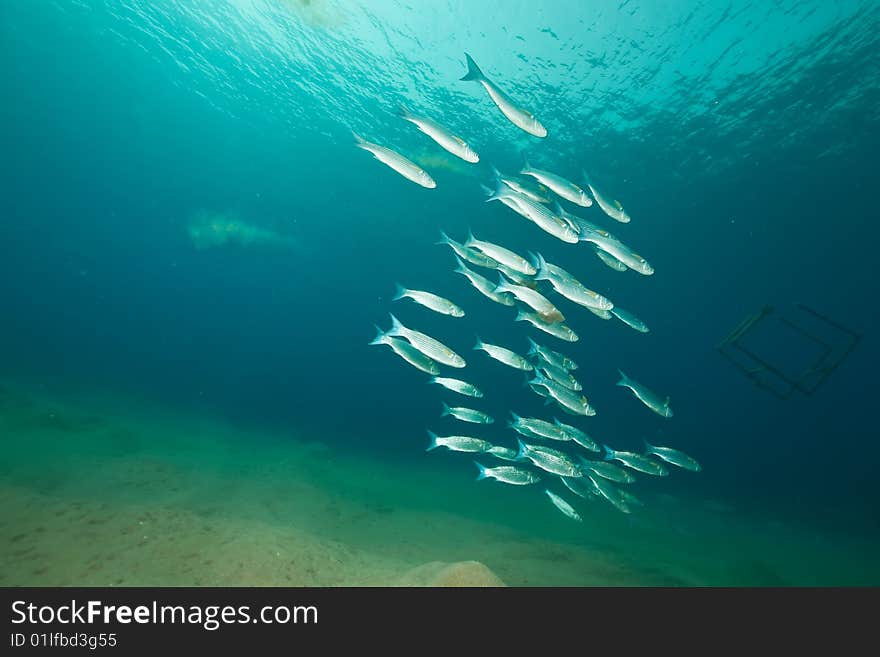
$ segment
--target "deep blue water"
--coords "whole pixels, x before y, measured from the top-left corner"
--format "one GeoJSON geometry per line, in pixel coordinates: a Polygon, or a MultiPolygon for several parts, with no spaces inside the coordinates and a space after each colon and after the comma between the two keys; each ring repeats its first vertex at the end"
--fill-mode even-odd
{"type": "MultiPolygon", "coordinates": [[[[335,2],[72,0],[4,4],[0,26],[4,103],[0,104],[2,156],[0,370],[106,386],[221,415],[247,426],[308,428],[340,450],[369,450],[403,462],[435,458],[439,468],[473,470],[468,458],[424,453],[426,427],[451,428],[439,418],[441,400],[456,401],[383,348],[368,347],[376,323],[387,329],[390,310],[408,324],[441,338],[469,359],[466,377],[487,391],[483,409],[497,416],[545,412],[520,375],[471,350],[476,335],[523,352],[527,335],[575,357],[596,416],[579,424],[617,448],[639,448],[642,436],[681,448],[705,464],[700,476],[676,475],[656,486],[695,496],[714,494],[756,505],[826,504],[856,508],[860,530],[878,525],[876,281],[880,6],[875,2],[624,2],[588,9],[580,2],[513,3],[500,15],[477,3],[335,2]],[[582,340],[571,346],[512,322],[513,311],[487,302],[457,274],[448,248],[434,245],[442,229],[461,241],[468,230],[520,252],[538,250],[649,323],[645,336],[569,304],[562,306],[582,340]],[[787,310],[794,301],[804,303],[864,334],[860,345],[815,394],[782,401],[756,389],[713,348],[740,319],[768,303],[787,310]],[[624,202],[633,222],[615,225],[596,208],[574,209],[634,245],[657,269],[653,277],[610,271],[584,246],[557,242],[499,204],[486,204],[479,185],[490,180],[489,164],[515,172],[524,153],[538,166],[576,176],[583,166],[624,202]],[[234,244],[197,250],[186,228],[199,211],[234,218],[286,238],[282,245],[234,244]],[[506,121],[477,85],[461,81],[467,50],[490,77],[539,116],[551,133],[545,141],[530,137],[506,121]],[[458,163],[394,113],[399,101],[465,135],[482,156],[478,166],[458,163]],[[435,191],[416,187],[353,146],[350,129],[420,160],[439,182],[435,191]],[[391,302],[395,281],[450,297],[466,309],[466,319],[443,318],[408,302],[391,302]],[[618,367],[671,398],[675,418],[659,419],[616,385],[618,367]]],[[[769,339],[770,352],[791,347],[782,337],[769,339]]],[[[501,421],[487,435],[510,438],[501,421]]]]}

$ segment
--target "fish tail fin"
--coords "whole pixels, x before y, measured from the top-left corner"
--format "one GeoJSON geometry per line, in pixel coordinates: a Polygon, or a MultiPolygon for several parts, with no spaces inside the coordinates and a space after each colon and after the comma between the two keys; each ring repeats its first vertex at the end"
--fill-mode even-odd
{"type": "Polygon", "coordinates": [[[501,177],[501,173],[494,164],[490,166],[493,175],[496,180],[499,180],[501,177]]]}
{"type": "Polygon", "coordinates": [[[409,290],[401,285],[400,283],[395,283],[396,291],[395,289],[395,294],[393,298],[394,301],[399,300],[406,296],[408,294],[409,290]]]}
{"type": "Polygon", "coordinates": [[[581,170],[582,180],[587,186],[591,185],[591,179],[586,170],[582,168],[581,170]]]}
{"type": "Polygon", "coordinates": [[[392,324],[391,328],[387,332],[388,335],[398,335],[404,327],[400,322],[393,314],[389,313],[391,320],[392,324]]]}
{"type": "Polygon", "coordinates": [[[467,73],[459,80],[464,81],[479,81],[485,78],[484,77],[483,73],[468,53],[465,53],[467,68],[468,68],[467,73]]]}
{"type": "Polygon", "coordinates": [[[536,270],[535,280],[547,280],[550,278],[546,260],[544,258],[541,253],[535,253],[535,261],[533,264],[536,270]]]}
{"type": "Polygon", "coordinates": [[[531,167],[526,153],[523,151],[522,156],[523,163],[520,172],[522,174],[526,174],[531,171],[531,167]]]}
{"type": "Polygon", "coordinates": [[[466,246],[471,247],[475,241],[476,239],[473,234],[471,229],[469,226],[467,237],[464,243],[463,242],[464,246],[466,246]]]}
{"type": "Polygon", "coordinates": [[[372,341],[368,343],[370,346],[383,344],[386,334],[378,325],[374,325],[377,332],[376,337],[372,341]]]}
{"type": "Polygon", "coordinates": [[[441,402],[442,404],[443,409],[440,417],[444,417],[450,415],[451,411],[451,410],[447,403],[445,402],[441,402]]]}
{"type": "Polygon", "coordinates": [[[428,382],[429,383],[435,384],[438,383],[437,378],[439,377],[435,376],[431,376],[428,382]]]}
{"type": "Polygon", "coordinates": [[[397,107],[397,113],[399,117],[405,120],[409,120],[413,118],[413,116],[408,108],[403,104],[399,103],[397,107]]]}
{"type": "Polygon", "coordinates": [[[430,430],[427,430],[430,438],[429,444],[425,451],[430,451],[438,447],[437,438],[438,438],[437,434],[430,430]]]}
{"type": "Polygon", "coordinates": [[[479,350],[483,349],[484,345],[484,344],[478,334],[476,337],[476,343],[474,347],[474,350],[479,350]]]}
{"type": "Polygon", "coordinates": [[[538,354],[538,346],[536,342],[530,337],[527,338],[530,346],[529,348],[528,355],[534,355],[538,354]]]}
{"type": "Polygon", "coordinates": [[[649,443],[646,438],[642,438],[642,441],[644,445],[644,450],[645,454],[652,454],[654,451],[654,446],[649,443]]]}
{"type": "Polygon", "coordinates": [[[501,199],[504,194],[504,190],[505,186],[503,182],[499,179],[496,180],[496,188],[489,195],[485,202],[489,202],[501,199]]]}
{"type": "Polygon", "coordinates": [[[496,292],[505,292],[510,290],[509,283],[499,271],[498,277],[499,281],[495,289],[496,292]]]}
{"type": "Polygon", "coordinates": [[[602,445],[603,453],[603,460],[608,461],[613,460],[615,451],[606,445],[604,444],[602,445]]]}
{"type": "Polygon", "coordinates": [[[510,411],[511,419],[508,424],[508,426],[512,427],[513,426],[519,424],[522,418],[519,415],[512,411],[510,411]]]}
{"type": "Polygon", "coordinates": [[[454,269],[454,273],[460,273],[465,274],[468,270],[464,262],[457,255],[455,256],[457,264],[456,268],[454,269]]]}
{"type": "Polygon", "coordinates": [[[618,386],[628,387],[631,381],[627,376],[622,370],[618,369],[619,374],[621,379],[615,384],[618,386]]]}
{"type": "Polygon", "coordinates": [[[353,130],[351,130],[351,134],[354,140],[357,147],[364,148],[369,142],[362,137],[356,132],[353,130]]]}
{"type": "Polygon", "coordinates": [[[529,250],[527,253],[528,258],[531,264],[537,269],[536,260],[536,253],[529,250]]]}
{"type": "Polygon", "coordinates": [[[488,478],[488,476],[486,473],[487,468],[475,460],[474,463],[478,469],[478,474],[475,480],[479,481],[488,478]]]}
{"type": "Polygon", "coordinates": [[[515,458],[520,459],[525,458],[527,450],[526,445],[519,439],[517,439],[517,444],[518,450],[517,454],[515,458]]]}
{"type": "Polygon", "coordinates": [[[514,317],[514,321],[526,321],[526,319],[521,309],[517,309],[517,314],[515,318],[514,317]]]}
{"type": "Polygon", "coordinates": [[[563,217],[564,211],[559,201],[554,199],[552,207],[555,215],[559,217],[563,217]]]}
{"type": "Polygon", "coordinates": [[[452,241],[449,237],[445,232],[446,231],[441,230],[441,239],[434,243],[437,245],[447,245],[452,243],[452,241]]]}

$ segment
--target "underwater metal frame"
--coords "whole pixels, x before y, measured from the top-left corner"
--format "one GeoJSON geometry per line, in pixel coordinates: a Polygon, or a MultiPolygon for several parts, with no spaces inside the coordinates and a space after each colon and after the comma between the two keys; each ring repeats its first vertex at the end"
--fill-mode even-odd
{"type": "Polygon", "coordinates": [[[848,342],[836,356],[835,346],[815,335],[790,317],[775,314],[779,324],[816,344],[820,349],[820,356],[798,375],[786,373],[781,366],[772,363],[770,357],[760,355],[743,343],[742,339],[759,324],[766,324],[765,320],[773,315],[776,309],[771,305],[765,305],[757,312],[747,316],[715,347],[721,355],[739,369],[759,388],[766,390],[780,399],[788,399],[795,390],[810,396],[850,354],[861,339],[861,334],[801,303],[793,303],[796,309],[823,323],[845,338],[848,342]]]}

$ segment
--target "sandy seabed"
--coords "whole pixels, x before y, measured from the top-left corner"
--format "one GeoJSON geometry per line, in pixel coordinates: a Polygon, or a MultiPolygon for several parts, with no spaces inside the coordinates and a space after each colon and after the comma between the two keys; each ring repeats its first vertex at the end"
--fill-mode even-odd
{"type": "Polygon", "coordinates": [[[5,453],[0,469],[0,585],[125,586],[531,586],[647,586],[873,584],[880,582],[877,545],[868,538],[812,532],[768,516],[745,515],[726,502],[684,500],[664,494],[646,498],[647,506],[630,518],[604,504],[583,502],[584,524],[576,524],[551,509],[541,495],[528,495],[491,482],[475,482],[470,469],[459,480],[426,457],[424,469],[386,463],[363,454],[352,455],[305,436],[271,435],[233,427],[212,417],[157,406],[132,398],[8,381],[0,383],[0,445],[5,453]]]}

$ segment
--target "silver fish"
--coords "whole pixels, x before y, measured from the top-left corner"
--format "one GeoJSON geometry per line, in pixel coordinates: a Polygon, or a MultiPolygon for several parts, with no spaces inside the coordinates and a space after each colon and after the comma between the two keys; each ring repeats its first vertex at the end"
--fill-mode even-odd
{"type": "Polygon", "coordinates": [[[529,337],[528,339],[530,346],[529,355],[535,355],[539,357],[549,364],[561,369],[565,369],[570,371],[579,369],[577,363],[567,356],[537,343],[529,337]]]}
{"type": "Polygon", "coordinates": [[[423,354],[402,338],[396,338],[389,336],[376,325],[377,335],[368,345],[379,345],[384,344],[389,346],[399,356],[414,367],[426,373],[436,375],[440,373],[440,367],[436,362],[423,354]]]}
{"type": "Polygon", "coordinates": [[[579,237],[580,241],[590,242],[603,251],[636,272],[646,276],[652,275],[655,271],[646,259],[619,240],[610,235],[606,230],[588,230],[582,227],[579,237]]]}
{"type": "Polygon", "coordinates": [[[443,409],[441,417],[450,415],[462,421],[477,424],[490,424],[494,423],[494,419],[487,414],[481,411],[464,407],[450,407],[443,401],[443,409]]]}
{"type": "Polygon", "coordinates": [[[622,243],[620,239],[605,229],[591,222],[570,213],[566,213],[566,216],[577,224],[579,229],[579,240],[591,244],[594,249],[601,249],[599,243],[603,240],[622,243]]]}
{"type": "Polygon", "coordinates": [[[441,240],[435,243],[439,245],[448,245],[459,258],[480,267],[491,268],[495,268],[498,263],[493,259],[475,249],[467,248],[462,244],[451,239],[445,232],[441,231],[441,240]]]}
{"type": "Polygon", "coordinates": [[[520,310],[516,316],[514,321],[526,321],[536,328],[565,341],[572,342],[576,342],[579,338],[577,334],[569,327],[560,323],[549,323],[540,318],[536,313],[527,312],[520,310]]]}
{"type": "Polygon", "coordinates": [[[565,515],[570,518],[582,523],[582,519],[575,509],[565,500],[548,489],[545,489],[545,492],[549,497],[552,503],[565,515]]]}
{"type": "Polygon", "coordinates": [[[556,292],[567,299],[581,306],[601,310],[608,310],[613,308],[614,304],[604,296],[586,287],[565,270],[558,266],[547,262],[541,254],[537,253],[535,257],[535,266],[537,270],[535,280],[546,280],[550,282],[556,292]]]}
{"type": "Polygon", "coordinates": [[[420,305],[425,307],[438,313],[455,317],[463,317],[465,313],[459,306],[449,300],[429,292],[417,290],[412,290],[404,287],[397,283],[396,286],[396,292],[393,300],[399,300],[405,298],[409,298],[420,305]]]}
{"type": "Polygon", "coordinates": [[[603,461],[596,461],[585,458],[581,456],[579,459],[583,467],[593,472],[602,478],[621,483],[631,483],[636,480],[634,476],[624,469],[614,464],[603,461]]]}
{"type": "Polygon", "coordinates": [[[582,386],[578,380],[567,370],[558,368],[548,363],[542,363],[539,367],[542,373],[550,379],[561,385],[574,391],[582,391],[582,386]]]}
{"type": "Polygon", "coordinates": [[[511,306],[515,306],[515,301],[512,295],[508,294],[500,294],[495,291],[496,285],[484,277],[469,269],[460,258],[456,258],[458,264],[454,271],[463,275],[468,279],[472,286],[487,298],[502,305],[511,306]]]}
{"type": "Polygon", "coordinates": [[[405,107],[401,106],[398,111],[402,119],[414,124],[421,131],[450,153],[468,162],[473,163],[479,162],[479,157],[464,140],[453,134],[447,129],[432,119],[414,116],[405,107]]]}
{"type": "Polygon", "coordinates": [[[554,418],[554,423],[572,440],[586,449],[596,452],[601,451],[597,443],[589,436],[584,432],[577,428],[559,421],[558,419],[554,418]]]}
{"type": "Polygon", "coordinates": [[[501,263],[522,274],[533,276],[536,272],[535,268],[526,259],[510,250],[493,243],[477,239],[469,232],[468,237],[464,244],[465,247],[476,249],[496,261],[501,263]]]}
{"type": "Polygon", "coordinates": [[[620,490],[601,477],[594,478],[590,474],[589,478],[600,492],[600,494],[619,510],[624,513],[630,513],[631,511],[623,496],[620,494],[620,490]]]}
{"type": "Polygon", "coordinates": [[[564,220],[579,234],[584,230],[591,231],[601,230],[601,227],[587,220],[564,209],[559,202],[554,200],[551,205],[555,214],[564,220]]]}
{"type": "Polygon", "coordinates": [[[540,477],[532,471],[522,468],[514,466],[501,466],[492,468],[488,468],[475,461],[479,471],[477,480],[492,478],[500,482],[515,485],[527,485],[536,483],[540,481],[540,477]]]}
{"type": "Polygon", "coordinates": [[[498,200],[504,205],[523,217],[528,218],[521,209],[515,196],[496,196],[494,190],[486,186],[481,184],[481,188],[487,196],[487,202],[494,200],[498,200]]]}
{"type": "Polygon", "coordinates": [[[655,476],[664,476],[668,475],[668,470],[660,463],[639,454],[631,452],[614,450],[603,444],[605,454],[603,458],[607,461],[616,460],[636,471],[655,476]]]}
{"type": "Polygon", "coordinates": [[[512,428],[520,434],[525,437],[529,439],[534,439],[539,440],[545,438],[537,434],[527,427],[523,425],[518,424],[515,422],[508,421],[508,426],[512,428]]]}
{"type": "Polygon", "coordinates": [[[496,345],[485,343],[478,337],[474,349],[485,351],[490,357],[499,362],[513,368],[528,371],[533,370],[533,366],[523,357],[508,349],[496,345]]]}
{"type": "Polygon", "coordinates": [[[534,223],[540,228],[549,234],[564,242],[573,244],[579,241],[579,233],[567,222],[545,206],[518,193],[500,181],[497,188],[489,197],[487,201],[499,200],[519,214],[534,223]]]}
{"type": "Polygon", "coordinates": [[[551,440],[562,441],[568,441],[572,438],[558,426],[550,422],[536,418],[524,418],[511,411],[512,421],[509,422],[509,426],[517,430],[524,428],[527,432],[539,437],[551,440]]]}
{"type": "Polygon", "coordinates": [[[534,289],[537,289],[537,284],[532,277],[523,274],[501,263],[496,263],[495,269],[501,273],[516,284],[534,289]]]}
{"type": "Polygon", "coordinates": [[[409,180],[427,188],[436,188],[436,183],[431,176],[420,167],[400,154],[390,149],[365,140],[355,133],[352,133],[356,141],[356,146],[369,152],[378,160],[409,180]]]}
{"type": "Polygon", "coordinates": [[[441,342],[421,332],[403,326],[394,315],[390,314],[392,325],[387,334],[391,336],[404,338],[425,355],[441,363],[456,368],[463,368],[467,364],[463,358],[441,342]]]}
{"type": "Polygon", "coordinates": [[[698,472],[702,470],[701,464],[685,453],[673,448],[653,445],[644,440],[645,446],[645,454],[652,454],[671,464],[691,471],[698,472]]]}
{"type": "Polygon", "coordinates": [[[608,201],[592,183],[586,172],[582,170],[582,176],[586,185],[588,186],[596,201],[605,214],[619,222],[624,223],[629,223],[631,219],[624,209],[620,202],[616,200],[608,201]]]}
{"type": "Polygon", "coordinates": [[[493,447],[486,451],[487,454],[491,454],[497,458],[508,461],[518,461],[520,460],[517,455],[517,451],[512,449],[501,446],[493,446],[493,447]]]}
{"type": "Polygon", "coordinates": [[[538,467],[554,474],[572,477],[582,476],[582,469],[564,453],[558,450],[540,445],[527,445],[518,439],[518,458],[527,458],[538,467]]]}
{"type": "Polygon", "coordinates": [[[470,56],[465,52],[468,70],[461,80],[465,81],[476,81],[482,85],[491,99],[506,117],[515,125],[530,134],[542,138],[547,136],[547,130],[531,113],[515,104],[512,99],[485,76],[470,56]]]}
{"type": "Polygon", "coordinates": [[[617,306],[616,306],[610,310],[613,315],[632,328],[640,332],[645,333],[649,332],[649,327],[639,318],[628,311],[617,306]]]}
{"type": "Polygon", "coordinates": [[[564,321],[565,317],[549,300],[537,291],[527,287],[510,283],[499,276],[499,282],[495,290],[497,294],[506,293],[510,293],[517,299],[534,310],[542,322],[549,323],[556,323],[564,321]]]}
{"type": "Polygon", "coordinates": [[[491,443],[482,439],[466,436],[451,436],[441,437],[429,430],[430,441],[426,451],[430,451],[439,447],[445,447],[451,451],[470,452],[484,452],[492,447],[491,443]]]}
{"type": "Polygon", "coordinates": [[[598,489],[589,477],[564,477],[560,476],[559,478],[568,489],[580,497],[587,499],[602,496],[598,489]]]}
{"type": "Polygon", "coordinates": [[[673,417],[673,412],[670,406],[670,398],[667,396],[665,400],[642,384],[630,378],[620,370],[618,370],[621,378],[616,385],[630,389],[637,399],[650,409],[662,417],[669,418],[673,417]]]}
{"type": "Polygon", "coordinates": [[[485,395],[475,386],[462,380],[435,376],[430,379],[429,383],[435,383],[460,394],[471,397],[481,398],[485,395]]]}
{"type": "Polygon", "coordinates": [[[583,207],[588,207],[594,203],[582,188],[561,176],[551,172],[532,167],[526,160],[520,173],[524,175],[529,175],[537,180],[562,198],[583,207]]]}
{"type": "Polygon", "coordinates": [[[515,192],[535,202],[545,204],[550,202],[550,198],[539,191],[537,191],[523,179],[510,175],[501,173],[493,165],[492,169],[494,177],[515,192]]]}
{"type": "Polygon", "coordinates": [[[626,265],[609,254],[596,247],[594,250],[598,258],[611,269],[623,272],[629,270],[626,265]]]}
{"type": "Polygon", "coordinates": [[[535,378],[530,382],[545,387],[553,398],[560,406],[565,411],[576,415],[591,416],[596,415],[596,411],[590,405],[586,397],[578,392],[569,389],[544,376],[541,372],[535,372],[535,378]]]}

